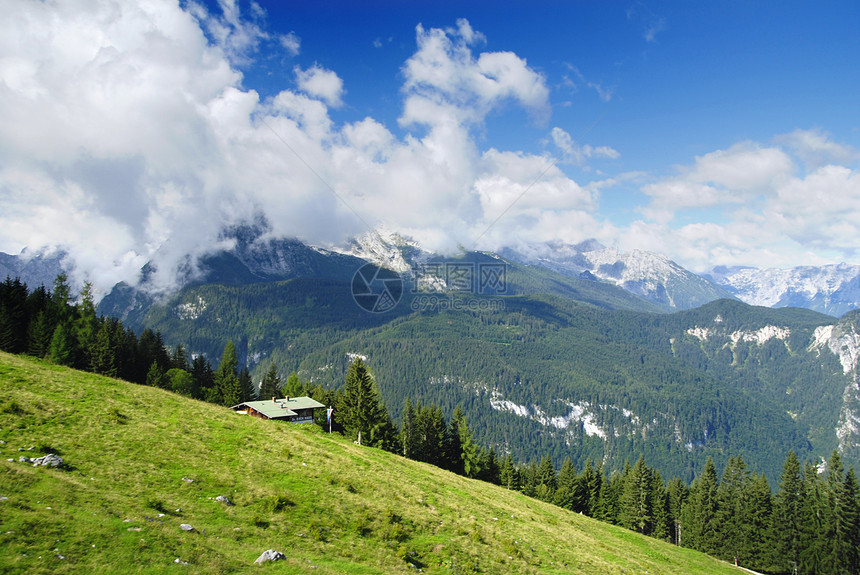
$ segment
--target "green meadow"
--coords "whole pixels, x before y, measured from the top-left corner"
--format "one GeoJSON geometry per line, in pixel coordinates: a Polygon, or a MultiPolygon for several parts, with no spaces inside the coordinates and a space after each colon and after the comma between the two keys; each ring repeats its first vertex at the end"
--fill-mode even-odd
{"type": "Polygon", "coordinates": [[[581,516],[508,490],[354,443],[317,427],[258,420],[164,391],[59,367],[28,358],[0,353],[0,499],[0,552],[0,570],[4,573],[358,573],[597,573],[700,574],[739,573],[737,569],[716,559],[581,516]],[[48,453],[60,454],[68,465],[60,470],[17,462],[20,456],[35,457],[48,453]],[[253,561],[269,548],[284,553],[287,559],[257,567],[253,561]],[[215,500],[225,495],[233,506],[215,500]]]}

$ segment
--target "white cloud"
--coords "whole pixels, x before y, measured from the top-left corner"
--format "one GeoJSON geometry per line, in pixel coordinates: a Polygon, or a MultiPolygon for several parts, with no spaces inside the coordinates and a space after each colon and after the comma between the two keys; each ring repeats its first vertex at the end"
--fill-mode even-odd
{"type": "Polygon", "coordinates": [[[670,221],[678,210],[736,204],[741,204],[761,194],[771,192],[794,173],[795,166],[788,154],[777,148],[765,148],[750,142],[742,142],[726,150],[719,150],[696,158],[692,166],[678,168],[678,175],[643,186],[642,191],[651,198],[651,203],[642,210],[648,216],[659,221],[670,221]]]}
{"type": "Polygon", "coordinates": [[[325,69],[317,65],[313,65],[310,69],[304,70],[297,66],[294,69],[298,85],[300,90],[312,96],[322,99],[327,104],[332,107],[338,107],[342,106],[343,86],[343,81],[335,72],[325,69]]]}
{"type": "MultiPolygon", "coordinates": [[[[476,52],[486,39],[463,19],[450,29],[416,29],[416,52],[404,63],[400,136],[373,117],[343,124],[333,121],[329,110],[343,104],[344,84],[336,72],[316,66],[295,69],[298,90],[286,89],[265,100],[244,85],[238,68],[268,36],[260,19],[264,13],[252,7],[250,24],[230,1],[216,17],[194,3],[182,9],[170,0],[39,3],[9,0],[0,27],[0,251],[62,246],[102,291],[121,279],[133,282],[142,263],[154,260],[158,285],[169,287],[179,269],[218,245],[221,230],[265,214],[273,235],[298,237],[319,244],[336,243],[378,224],[412,235],[431,249],[454,249],[458,244],[490,250],[524,241],[599,239],[605,243],[666,252],[685,266],[788,261],[786,245],[814,255],[826,247],[850,255],[860,242],[855,222],[860,220],[858,173],[847,162],[857,154],[819,132],[796,132],[767,145],[747,142],[701,156],[662,180],[629,174],[581,185],[569,178],[550,156],[494,148],[482,149],[474,132],[492,110],[514,102],[544,121],[550,115],[549,94],[545,78],[512,52],[476,52]],[[601,194],[614,193],[614,186],[640,186],[648,201],[645,220],[620,229],[599,216],[601,194]],[[721,224],[675,223],[674,217],[713,206],[724,211],[721,224]]],[[[563,129],[554,128],[549,136],[570,164],[619,157],[612,147],[577,144],[563,129]]],[[[277,38],[285,50],[299,52],[298,36],[277,38]]]]}
{"type": "Polygon", "coordinates": [[[426,30],[419,24],[416,29],[418,51],[404,64],[406,103],[400,120],[403,125],[422,124],[434,124],[452,118],[458,122],[481,122],[491,109],[506,100],[514,100],[530,110],[538,120],[545,120],[549,115],[549,91],[543,76],[528,67],[527,62],[510,52],[483,52],[475,59],[471,45],[482,40],[483,36],[471,29],[467,21],[459,20],[457,29],[444,30],[433,28],[426,30]],[[430,109],[444,113],[442,117],[425,113],[430,109]]]}
{"type": "Polygon", "coordinates": [[[279,40],[281,45],[290,55],[295,56],[299,55],[301,47],[301,40],[293,30],[290,33],[280,36],[279,40]]]}
{"type": "Polygon", "coordinates": [[[840,144],[831,140],[828,134],[820,130],[796,130],[791,133],[778,136],[774,139],[776,143],[784,146],[797,155],[808,167],[813,169],[829,163],[856,163],[860,158],[860,152],[850,146],[840,144]]]}
{"type": "Polygon", "coordinates": [[[717,265],[754,265],[762,267],[785,267],[804,264],[811,265],[857,259],[860,233],[860,174],[855,168],[832,164],[819,165],[827,159],[857,160],[852,148],[834,142],[819,131],[798,131],[774,139],[782,147],[766,147],[748,141],[695,158],[693,165],[679,168],[676,176],[643,185],[641,189],[652,201],[640,211],[651,221],[641,221],[630,227],[625,239],[637,245],[648,245],[671,256],[692,269],[705,270],[717,265]],[[692,210],[706,210],[710,222],[688,223],[674,227],[670,223],[684,218],[692,210]],[[807,173],[794,158],[809,166],[818,166],[807,173]]]}
{"type": "Polygon", "coordinates": [[[600,158],[617,159],[620,155],[617,151],[610,147],[606,146],[601,146],[595,147],[588,145],[581,146],[574,141],[570,134],[558,127],[554,127],[551,131],[551,137],[553,142],[562,152],[564,162],[580,165],[584,165],[587,159],[596,158],[600,158]]]}

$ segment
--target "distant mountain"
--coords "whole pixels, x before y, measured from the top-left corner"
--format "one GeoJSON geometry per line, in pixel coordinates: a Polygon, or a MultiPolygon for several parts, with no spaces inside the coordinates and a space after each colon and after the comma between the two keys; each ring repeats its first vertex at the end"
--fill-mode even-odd
{"type": "Polygon", "coordinates": [[[637,249],[627,253],[614,249],[607,248],[595,240],[588,241],[574,245],[557,242],[534,244],[516,249],[507,248],[499,252],[513,259],[531,265],[539,265],[560,273],[570,276],[612,283],[659,306],[666,311],[690,309],[717,299],[733,297],[732,293],[712,282],[683,268],[664,256],[637,249]]]}
{"type": "Polygon", "coordinates": [[[804,266],[787,269],[759,269],[747,267],[716,267],[708,277],[739,299],[753,305],[772,307],[803,307],[838,317],[849,311],[860,308],[860,266],[844,264],[836,265],[804,266]]]}
{"type": "Polygon", "coordinates": [[[55,278],[62,272],[69,270],[64,263],[66,252],[58,251],[48,254],[42,253],[30,254],[26,250],[18,255],[11,255],[0,252],[0,282],[7,277],[14,278],[19,278],[32,289],[44,284],[49,290],[53,286],[55,278]]]}

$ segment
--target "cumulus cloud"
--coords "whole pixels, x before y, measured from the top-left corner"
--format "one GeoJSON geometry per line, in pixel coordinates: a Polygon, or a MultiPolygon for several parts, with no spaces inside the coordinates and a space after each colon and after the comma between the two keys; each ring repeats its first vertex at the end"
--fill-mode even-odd
{"type": "Polygon", "coordinates": [[[661,246],[693,270],[706,270],[716,265],[755,265],[763,267],[787,267],[804,264],[833,263],[857,258],[860,231],[860,177],[856,167],[857,155],[852,148],[832,141],[820,131],[798,131],[775,138],[776,147],[746,142],[696,158],[692,165],[679,167],[676,175],[643,185],[641,189],[652,200],[641,212],[648,218],[632,225],[625,240],[637,245],[661,246]],[[671,224],[697,210],[709,210],[709,222],[671,224]],[[847,166],[827,163],[828,159],[846,161],[847,166]]]}
{"type": "MultiPolygon", "coordinates": [[[[118,280],[135,281],[140,267],[149,260],[155,264],[154,286],[166,290],[195,258],[217,248],[224,229],[265,215],[272,235],[297,237],[327,246],[381,224],[412,234],[435,250],[472,242],[498,211],[501,200],[528,188],[544,159],[521,153],[481,152],[470,130],[494,107],[511,101],[537,114],[548,114],[548,91],[543,78],[512,52],[471,53],[485,39],[463,19],[451,30],[417,28],[417,50],[406,64],[402,122],[421,131],[397,137],[373,117],[337,126],[328,111],[342,104],[344,85],[337,73],[320,67],[295,68],[298,90],[286,89],[262,102],[256,91],[245,88],[237,65],[251,57],[258,43],[268,39],[257,9],[246,22],[234,1],[223,1],[217,15],[194,3],[112,1],[94,2],[32,3],[12,1],[0,29],[0,250],[11,252],[48,246],[62,246],[99,290],[106,291],[118,280]]],[[[539,197],[562,211],[580,210],[593,200],[556,169],[521,201],[513,216],[540,218],[539,197]]],[[[298,53],[298,36],[278,37],[282,45],[298,53]]]]}
{"type": "Polygon", "coordinates": [[[456,29],[425,29],[420,23],[416,29],[417,51],[404,65],[406,104],[400,120],[403,125],[422,124],[431,125],[452,120],[460,123],[482,121],[490,109],[507,100],[513,100],[530,110],[538,121],[545,121],[549,116],[549,91],[544,77],[530,68],[525,60],[510,52],[483,52],[476,58],[472,50],[472,45],[483,40],[483,36],[473,30],[467,21],[460,19],[456,29]]]}
{"type": "Polygon", "coordinates": [[[339,107],[343,104],[342,100],[343,92],[343,81],[335,72],[325,69],[317,65],[315,65],[305,71],[298,67],[293,68],[297,81],[300,90],[312,96],[320,98],[324,101],[331,107],[339,107]]]}

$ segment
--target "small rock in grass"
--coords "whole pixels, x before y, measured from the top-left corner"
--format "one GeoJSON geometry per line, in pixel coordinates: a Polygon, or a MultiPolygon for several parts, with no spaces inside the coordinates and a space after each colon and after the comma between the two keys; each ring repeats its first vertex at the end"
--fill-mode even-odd
{"type": "Polygon", "coordinates": [[[189,532],[194,531],[194,528],[189,524],[181,524],[180,527],[183,531],[185,531],[189,532]]]}
{"type": "Polygon", "coordinates": [[[185,565],[189,565],[187,561],[183,561],[179,558],[176,558],[174,561],[175,564],[185,565]]]}
{"type": "Polygon", "coordinates": [[[63,458],[55,454],[49,454],[38,458],[32,459],[33,466],[43,466],[54,467],[54,468],[63,466],[64,462],[63,458]]]}
{"type": "Polygon", "coordinates": [[[0,496],[0,501],[7,501],[9,498],[5,496],[0,496]]]}
{"type": "Polygon", "coordinates": [[[20,456],[18,460],[21,463],[30,463],[32,460],[28,457],[24,456],[20,456]]]}
{"type": "Polygon", "coordinates": [[[281,552],[270,549],[264,552],[255,562],[255,564],[262,564],[271,561],[276,561],[286,559],[286,556],[281,552]]]}
{"type": "Polygon", "coordinates": [[[232,506],[233,504],[229,499],[228,497],[221,495],[220,495],[215,498],[215,501],[223,503],[228,506],[232,506]]]}
{"type": "Polygon", "coordinates": [[[193,483],[194,481],[195,480],[187,477],[183,477],[182,480],[188,483],[193,483]]]}

